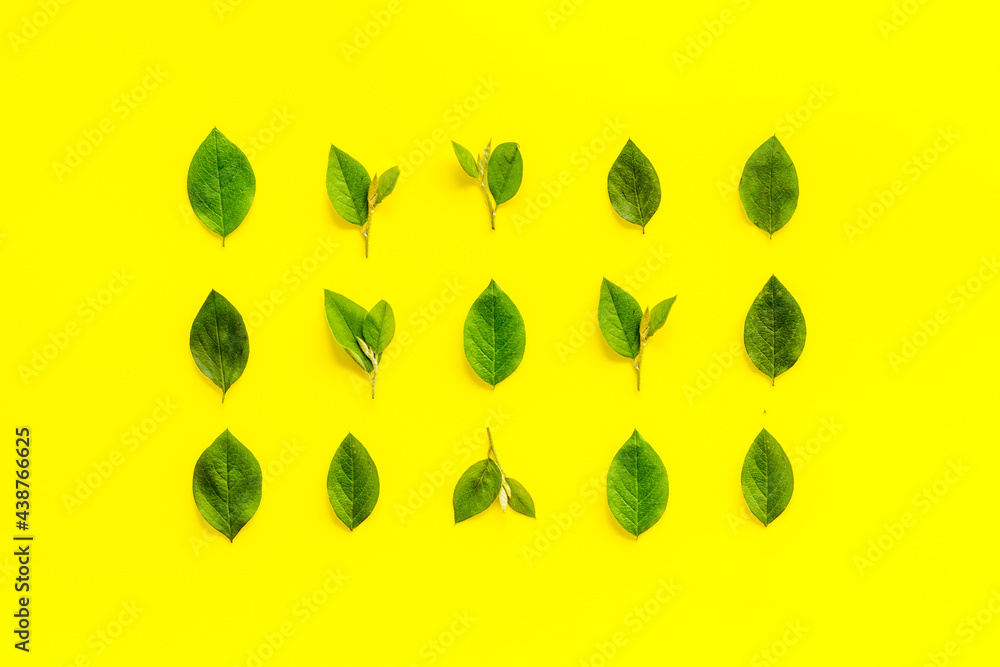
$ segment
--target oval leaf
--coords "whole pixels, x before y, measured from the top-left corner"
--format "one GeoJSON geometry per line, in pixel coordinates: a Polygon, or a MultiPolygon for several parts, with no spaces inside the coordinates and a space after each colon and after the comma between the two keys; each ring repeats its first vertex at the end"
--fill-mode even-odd
{"type": "Polygon", "coordinates": [[[363,322],[363,338],[375,356],[379,357],[391,343],[395,329],[395,322],[393,310],[386,301],[381,300],[366,315],[363,322]]]}
{"type": "Polygon", "coordinates": [[[751,512],[766,526],[779,516],[788,505],[793,491],[793,473],[790,461],[780,445],[767,430],[763,428],[752,444],[745,458],[742,470],[741,480],[744,497],[751,512]]]}
{"type": "Polygon", "coordinates": [[[453,496],[454,519],[457,524],[486,510],[498,496],[501,485],[501,473],[496,463],[490,459],[485,459],[475,463],[466,470],[456,485],[453,496]]]}
{"type": "Polygon", "coordinates": [[[329,326],[337,341],[359,365],[368,372],[372,371],[372,364],[363,352],[357,341],[358,337],[364,339],[363,328],[367,313],[364,308],[342,295],[325,289],[325,308],[329,326]]]}
{"type": "Polygon", "coordinates": [[[647,338],[651,337],[657,331],[664,325],[668,315],[677,296],[674,296],[659,303],[651,309],[649,324],[649,329],[647,334],[647,338]]]}
{"type": "Polygon", "coordinates": [[[247,364],[249,352],[248,334],[242,317],[232,304],[220,294],[212,290],[196,316],[190,332],[189,346],[194,360],[201,372],[223,390],[223,401],[228,390],[242,374],[247,364]]]}
{"type": "Polygon", "coordinates": [[[517,143],[508,142],[497,146],[490,155],[487,170],[487,178],[490,191],[496,204],[499,205],[513,198],[521,185],[523,168],[521,155],[517,143]]]}
{"type": "Polygon", "coordinates": [[[669,490],[667,472],[659,456],[638,432],[634,431],[632,435],[618,451],[609,468],[607,480],[607,500],[612,513],[620,525],[631,534],[637,537],[655,524],[665,511],[669,490]]]}
{"type": "Polygon", "coordinates": [[[470,176],[477,179],[479,178],[478,171],[475,158],[469,150],[453,141],[452,142],[454,150],[460,164],[465,172],[470,176]]]}
{"type": "Polygon", "coordinates": [[[609,171],[607,187],[612,206],[623,219],[644,228],[658,208],[661,197],[661,192],[659,178],[652,164],[633,142],[629,139],[609,171]]]}
{"type": "Polygon", "coordinates": [[[377,469],[367,450],[350,432],[339,446],[331,462],[327,482],[328,495],[332,506],[338,518],[352,531],[368,517],[377,503],[380,487],[377,469]]]}
{"type": "Polygon", "coordinates": [[[198,509],[208,523],[232,541],[257,510],[261,501],[262,485],[262,473],[259,463],[252,453],[233,436],[227,428],[200,456],[195,467],[193,481],[193,494],[198,509]]]}
{"type": "Polygon", "coordinates": [[[510,487],[509,506],[514,510],[524,515],[535,518],[535,506],[532,498],[524,486],[512,478],[508,477],[506,479],[510,487]]]}
{"type": "Polygon", "coordinates": [[[376,203],[379,203],[394,190],[400,171],[399,166],[394,166],[380,175],[377,184],[377,192],[376,203]]]}
{"type": "Polygon", "coordinates": [[[371,183],[371,177],[359,162],[333,145],[331,145],[328,162],[327,183],[328,195],[337,212],[351,224],[362,225],[366,222],[368,214],[368,196],[371,183]]]}
{"type": "Polygon", "coordinates": [[[783,227],[792,216],[796,208],[799,192],[797,173],[794,165],[784,148],[776,136],[772,136],[753,152],[744,168],[739,185],[739,193],[741,201],[749,219],[758,227],[771,235],[783,227]]]}
{"type": "Polygon", "coordinates": [[[212,231],[222,236],[224,245],[226,236],[231,233],[242,223],[249,211],[255,195],[255,175],[247,158],[240,148],[227,139],[217,128],[213,129],[197,150],[189,166],[187,185],[189,200],[196,216],[212,231]]]}
{"type": "Polygon", "coordinates": [[[638,355],[640,343],[640,326],[643,314],[638,302],[627,292],[604,278],[601,286],[598,311],[599,326],[605,339],[613,350],[632,360],[638,355]]]}
{"type": "Polygon", "coordinates": [[[466,318],[464,328],[464,346],[466,357],[476,374],[493,387],[514,372],[522,360],[525,349],[526,335],[523,319],[513,301],[491,280],[490,284],[475,301],[466,318]]]}
{"type": "Polygon", "coordinates": [[[753,364],[772,380],[795,364],[803,350],[806,337],[806,326],[803,315],[797,302],[782,284],[772,275],[754,301],[746,317],[744,335],[745,348],[753,364]]]}

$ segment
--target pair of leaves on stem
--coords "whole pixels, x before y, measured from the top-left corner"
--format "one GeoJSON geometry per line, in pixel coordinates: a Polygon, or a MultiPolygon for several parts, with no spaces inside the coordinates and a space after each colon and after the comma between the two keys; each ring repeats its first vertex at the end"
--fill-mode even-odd
{"type": "Polygon", "coordinates": [[[745,165],[739,185],[739,196],[750,221],[771,236],[788,222],[796,209],[799,193],[799,187],[796,169],[783,146],[776,136],[772,136],[753,152],[745,165]]]}
{"type": "Polygon", "coordinates": [[[476,374],[493,387],[513,373],[523,359],[526,343],[526,333],[523,318],[510,297],[492,280],[472,305],[464,323],[464,349],[467,360],[476,374]]]}
{"type": "Polygon", "coordinates": [[[806,337],[806,326],[803,314],[797,302],[783,285],[772,275],[754,301],[745,319],[744,342],[747,353],[753,364],[772,380],[793,366],[803,351],[806,337]]]}
{"type": "Polygon", "coordinates": [[[378,500],[380,488],[378,473],[374,462],[366,449],[350,432],[339,446],[331,462],[327,480],[328,497],[337,517],[352,531],[370,515],[378,500]]]}
{"type": "Polygon", "coordinates": [[[213,289],[197,314],[191,328],[189,344],[194,361],[203,374],[221,389],[223,402],[228,390],[243,373],[247,363],[249,352],[249,344],[247,331],[242,316],[228,300],[213,289]]]}
{"type": "Polygon", "coordinates": [[[642,228],[642,232],[658,208],[661,198],[661,190],[658,176],[652,164],[633,142],[629,139],[610,169],[608,176],[607,187],[611,203],[614,209],[623,219],[642,228]]]}
{"type": "Polygon", "coordinates": [[[675,296],[660,302],[651,309],[642,310],[635,298],[623,289],[604,278],[601,286],[598,310],[598,322],[604,338],[615,352],[631,360],[635,369],[637,391],[641,385],[641,364],[645,346],[649,338],[663,326],[675,300],[675,296]]]}
{"type": "Polygon", "coordinates": [[[395,322],[393,310],[386,301],[380,300],[369,312],[343,295],[324,289],[326,315],[331,330],[336,340],[359,366],[369,374],[374,398],[380,362],[383,353],[392,341],[395,329],[395,322]]]}
{"type": "Polygon", "coordinates": [[[231,541],[254,515],[260,505],[262,490],[262,473],[260,465],[252,453],[226,429],[201,455],[195,466],[193,480],[193,494],[197,508],[208,523],[231,541]]]}
{"type": "Polygon", "coordinates": [[[488,509],[496,499],[500,499],[501,510],[505,511],[508,505],[514,510],[524,515],[535,518],[535,508],[533,500],[522,484],[506,475],[499,463],[493,444],[491,433],[487,427],[489,446],[487,458],[472,464],[463,474],[457,483],[453,495],[454,520],[458,523],[474,516],[488,509]]]}
{"type": "Polygon", "coordinates": [[[658,454],[635,429],[631,436],[618,451],[613,459],[607,475],[607,503],[614,517],[622,527],[636,538],[655,524],[662,516],[665,510],[669,493],[668,476],[664,465],[658,454]]]}
{"type": "Polygon", "coordinates": [[[511,142],[503,143],[491,150],[492,140],[488,143],[478,156],[474,156],[469,150],[453,141],[453,148],[460,164],[467,174],[478,181],[482,189],[489,209],[491,229],[495,229],[495,218],[497,207],[513,198],[521,185],[523,170],[523,163],[518,144],[511,142]]]}
{"type": "Polygon", "coordinates": [[[189,200],[195,214],[203,224],[215,233],[220,235],[224,246],[226,237],[242,223],[248,213],[254,198],[256,187],[255,176],[248,159],[241,149],[224,136],[217,128],[213,129],[195,152],[189,167],[187,185],[189,200]]]}
{"type": "Polygon", "coordinates": [[[394,166],[379,175],[369,176],[368,172],[358,161],[335,146],[331,145],[328,161],[327,180],[328,196],[336,211],[349,223],[360,226],[365,245],[365,258],[369,256],[370,235],[372,216],[376,205],[392,192],[396,184],[400,171],[399,166],[394,166]]]}
{"type": "Polygon", "coordinates": [[[762,429],[752,444],[745,458],[741,475],[741,481],[744,498],[751,512],[766,526],[776,519],[786,508],[791,498],[794,484],[792,467],[788,458],[781,446],[766,429],[762,429]]]}

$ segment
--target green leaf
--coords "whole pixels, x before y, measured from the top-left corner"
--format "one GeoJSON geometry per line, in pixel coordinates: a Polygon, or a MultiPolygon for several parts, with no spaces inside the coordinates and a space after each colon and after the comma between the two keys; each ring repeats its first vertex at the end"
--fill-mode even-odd
{"type": "Polygon", "coordinates": [[[208,523],[232,541],[258,509],[261,500],[262,486],[262,473],[259,463],[252,453],[233,436],[227,428],[201,455],[195,466],[193,480],[193,495],[199,511],[208,523]]]}
{"type": "Polygon", "coordinates": [[[763,428],[752,444],[745,458],[742,470],[741,480],[744,497],[751,512],[766,526],[776,519],[786,508],[791,498],[794,484],[792,467],[788,458],[781,446],[767,430],[763,428]]]}
{"type": "Polygon", "coordinates": [[[664,325],[668,315],[677,296],[674,296],[659,303],[654,306],[651,311],[649,325],[649,330],[647,334],[647,339],[649,338],[664,325]]]}
{"type": "Polygon", "coordinates": [[[453,141],[452,142],[454,150],[459,162],[466,173],[470,176],[477,179],[479,178],[478,170],[475,158],[469,150],[453,141]]]}
{"type": "Polygon", "coordinates": [[[785,287],[772,275],[754,301],[746,317],[744,335],[745,348],[753,364],[772,380],[795,364],[803,350],[806,337],[806,324],[798,304],[785,287]]]}
{"type": "Polygon", "coordinates": [[[535,518],[535,506],[532,498],[524,486],[513,478],[507,477],[506,480],[510,486],[511,492],[508,502],[510,507],[514,510],[524,515],[535,518]]]}
{"type": "Polygon", "coordinates": [[[224,245],[226,236],[233,232],[242,223],[249,211],[255,195],[255,175],[249,162],[242,150],[226,138],[217,128],[213,129],[198,148],[189,166],[187,185],[189,200],[196,216],[212,231],[222,236],[224,245]]]}
{"type": "Polygon", "coordinates": [[[386,301],[381,300],[366,315],[363,322],[363,338],[375,356],[379,357],[391,343],[395,329],[395,322],[393,310],[386,301]]]}
{"type": "Polygon", "coordinates": [[[380,175],[378,179],[376,204],[381,202],[387,196],[392,192],[396,184],[400,171],[399,166],[394,166],[380,175]]]}
{"type": "Polygon", "coordinates": [[[363,330],[365,320],[368,312],[363,308],[343,295],[325,289],[325,308],[329,326],[337,341],[360,366],[370,373],[373,367],[370,361],[363,352],[357,341],[359,337],[364,339],[363,330]]]}
{"type": "Polygon", "coordinates": [[[739,195],[748,217],[755,225],[770,235],[782,228],[792,216],[796,208],[799,192],[797,173],[794,165],[784,148],[776,136],[772,136],[753,152],[745,165],[739,185],[739,195]]]}
{"type": "Polygon", "coordinates": [[[522,360],[525,349],[526,335],[523,319],[513,301],[492,281],[476,300],[470,309],[464,324],[464,346],[466,357],[476,374],[493,387],[514,372],[522,360]]]}
{"type": "Polygon", "coordinates": [[[484,511],[492,504],[499,494],[501,482],[501,473],[496,463],[490,459],[484,459],[475,463],[464,472],[455,487],[453,497],[454,517],[456,524],[484,511]]]}
{"type": "Polygon", "coordinates": [[[498,145],[491,153],[487,169],[487,178],[490,191],[496,204],[499,205],[513,198],[521,185],[523,165],[519,148],[516,143],[509,142],[498,145]]]}
{"type": "Polygon", "coordinates": [[[633,142],[629,139],[609,171],[608,180],[608,191],[612,206],[617,213],[628,222],[638,225],[644,228],[658,208],[661,197],[661,192],[659,178],[652,164],[633,142]]]}
{"type": "Polygon", "coordinates": [[[247,364],[249,352],[248,334],[242,317],[233,305],[220,294],[212,290],[194,319],[190,332],[189,345],[194,360],[201,372],[222,389],[224,402],[226,392],[241,376],[247,364]]]}
{"type": "Polygon", "coordinates": [[[332,506],[338,518],[352,531],[368,517],[377,503],[380,488],[378,473],[374,462],[365,448],[350,432],[339,446],[330,464],[327,481],[328,495],[332,506]]]}
{"type": "Polygon", "coordinates": [[[623,289],[604,278],[601,285],[598,312],[598,322],[604,338],[615,352],[630,359],[634,359],[638,355],[640,346],[640,325],[642,317],[642,311],[637,301],[623,289]]]}
{"type": "Polygon", "coordinates": [[[607,496],[609,508],[620,525],[631,534],[637,537],[655,524],[665,511],[669,492],[667,472],[659,456],[638,432],[634,431],[632,435],[618,451],[610,466],[607,479],[607,496]]]}
{"type": "Polygon", "coordinates": [[[332,144],[329,154],[327,178],[328,195],[337,212],[351,224],[362,225],[366,222],[368,215],[368,196],[371,178],[362,165],[356,160],[332,144]]]}

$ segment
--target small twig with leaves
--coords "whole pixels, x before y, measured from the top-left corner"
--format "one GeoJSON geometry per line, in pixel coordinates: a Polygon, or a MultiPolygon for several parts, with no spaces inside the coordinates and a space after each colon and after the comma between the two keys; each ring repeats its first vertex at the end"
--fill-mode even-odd
{"type": "Polygon", "coordinates": [[[598,312],[598,320],[600,328],[605,339],[614,351],[630,359],[636,374],[636,385],[638,391],[641,387],[641,367],[645,347],[650,337],[664,325],[676,297],[672,297],[642,311],[637,301],[628,292],[604,278],[601,287],[598,312]]]}
{"type": "Polygon", "coordinates": [[[325,289],[325,306],[328,322],[336,340],[359,366],[369,373],[371,382],[371,395],[374,399],[381,356],[393,339],[395,327],[394,314],[391,307],[385,300],[380,301],[369,311],[342,295],[325,289]]]}
{"type": "Polygon", "coordinates": [[[533,500],[523,485],[507,476],[500,464],[489,428],[487,428],[489,446],[487,458],[476,462],[465,471],[455,487],[453,498],[455,522],[459,523],[486,510],[499,497],[502,512],[509,506],[514,510],[529,517],[535,518],[535,509],[533,500]]]}
{"type": "Polygon", "coordinates": [[[484,193],[490,216],[491,229],[495,229],[495,218],[498,205],[506,202],[515,196],[521,184],[523,168],[522,158],[517,144],[510,142],[498,145],[495,149],[491,149],[492,141],[491,139],[477,157],[469,150],[453,141],[454,151],[464,171],[478,182],[484,193]]]}
{"type": "Polygon", "coordinates": [[[369,256],[370,238],[372,217],[376,206],[393,191],[400,171],[398,166],[394,166],[379,175],[377,172],[370,177],[364,167],[356,160],[331,144],[328,163],[327,182],[328,195],[337,212],[348,222],[360,226],[365,245],[365,258],[369,256]]]}

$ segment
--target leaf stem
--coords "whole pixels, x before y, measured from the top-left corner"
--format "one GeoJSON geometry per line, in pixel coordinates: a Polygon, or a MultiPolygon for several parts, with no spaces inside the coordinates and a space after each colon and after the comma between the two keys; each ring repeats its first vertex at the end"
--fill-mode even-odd
{"type": "Polygon", "coordinates": [[[365,254],[366,260],[369,256],[370,235],[371,221],[371,212],[366,221],[362,227],[362,234],[364,238],[365,248],[365,254]]]}
{"type": "Polygon", "coordinates": [[[641,391],[641,366],[645,345],[645,341],[640,341],[640,351],[632,363],[636,373],[636,383],[637,391],[641,391]]]}

